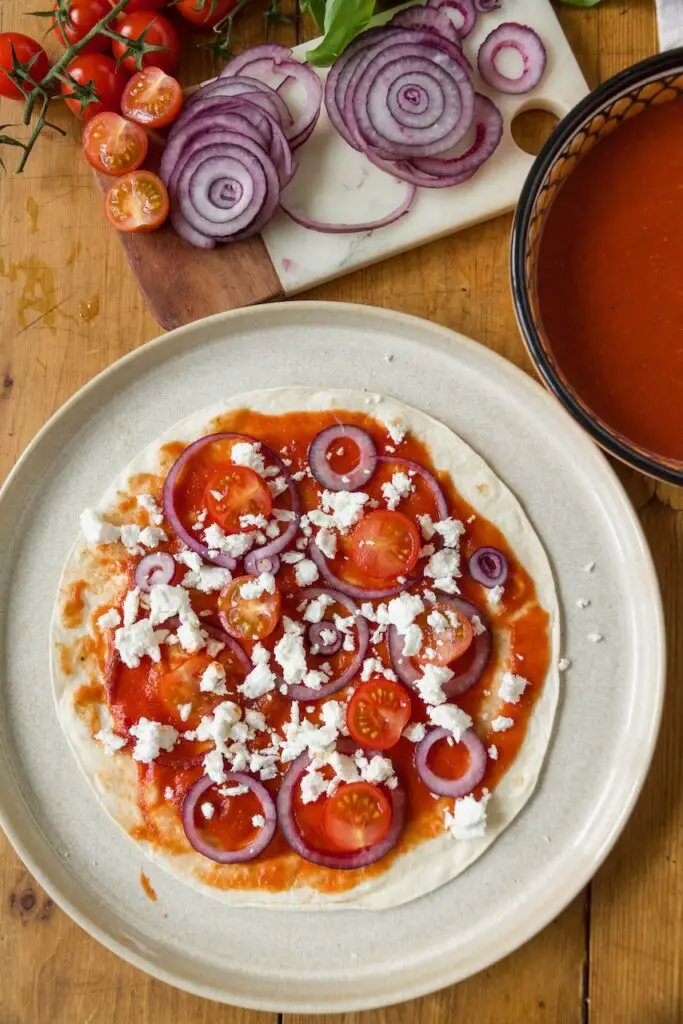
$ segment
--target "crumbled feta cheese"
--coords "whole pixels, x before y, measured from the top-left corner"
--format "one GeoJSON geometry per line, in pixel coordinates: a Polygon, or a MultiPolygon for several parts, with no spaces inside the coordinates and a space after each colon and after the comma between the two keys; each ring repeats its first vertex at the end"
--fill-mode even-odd
{"type": "Polygon", "coordinates": [[[400,445],[406,436],[407,430],[401,419],[395,416],[391,418],[383,421],[392,440],[396,445],[400,445]]]}
{"type": "Polygon", "coordinates": [[[226,682],[226,673],[222,664],[218,662],[214,661],[206,668],[201,677],[199,687],[201,692],[213,693],[219,695],[224,695],[227,693],[226,682]]]}
{"type": "Polygon", "coordinates": [[[147,526],[140,531],[139,536],[139,541],[146,549],[153,549],[159,546],[159,544],[168,539],[165,531],[159,527],[153,526],[147,526]]]}
{"type": "Polygon", "coordinates": [[[325,611],[330,605],[334,604],[334,599],[326,594],[321,594],[320,596],[309,601],[303,616],[305,621],[311,623],[319,623],[323,620],[325,611]]]}
{"type": "Polygon", "coordinates": [[[324,527],[318,531],[316,538],[316,543],[318,548],[326,558],[331,560],[335,558],[337,551],[338,538],[336,533],[328,527],[324,527]]]}
{"type": "Polygon", "coordinates": [[[323,794],[326,794],[328,783],[324,776],[319,771],[307,771],[301,780],[300,791],[303,804],[315,803],[323,794]]]}
{"type": "Polygon", "coordinates": [[[583,570],[588,573],[593,572],[596,566],[595,561],[590,561],[583,566],[583,570]]]}
{"type": "Polygon", "coordinates": [[[264,515],[260,513],[256,514],[244,514],[240,516],[240,528],[245,529],[252,527],[259,529],[267,529],[268,521],[264,515]]]}
{"type": "Polygon", "coordinates": [[[324,490],[321,498],[323,509],[332,516],[334,527],[343,533],[358,522],[362,516],[364,504],[369,500],[369,495],[360,491],[346,491],[332,492],[324,490]]]}
{"type": "Polygon", "coordinates": [[[123,603],[123,622],[124,626],[128,626],[132,624],[136,621],[138,615],[140,604],[140,591],[137,587],[127,593],[123,603]]]}
{"type": "Polygon", "coordinates": [[[195,653],[203,647],[208,635],[201,629],[198,618],[194,617],[182,622],[177,631],[178,640],[183,650],[188,653],[195,653]]]}
{"type": "Polygon", "coordinates": [[[440,585],[441,580],[460,576],[460,556],[458,551],[454,548],[444,548],[434,553],[429,560],[424,571],[426,575],[438,581],[437,586],[440,585]]]}
{"type": "Polygon", "coordinates": [[[188,594],[182,587],[165,584],[158,584],[151,587],[148,599],[150,608],[150,620],[153,625],[162,623],[170,618],[178,616],[183,620],[193,615],[188,594]]]}
{"type": "Polygon", "coordinates": [[[590,642],[595,643],[602,642],[604,638],[602,634],[595,632],[588,634],[587,638],[590,642]]]}
{"type": "Polygon", "coordinates": [[[253,470],[260,475],[264,475],[266,467],[263,455],[260,454],[261,444],[259,443],[239,442],[233,445],[231,452],[231,461],[236,465],[244,466],[253,470]]]}
{"type": "Polygon", "coordinates": [[[132,755],[133,759],[140,762],[149,764],[157,758],[161,750],[171,751],[179,737],[177,730],[172,727],[143,717],[135,725],[131,726],[130,733],[136,740],[132,755]]]}
{"type": "Polygon", "coordinates": [[[457,548],[461,537],[465,534],[466,530],[464,524],[458,520],[451,517],[434,523],[434,529],[443,539],[444,546],[448,548],[457,548]]]}
{"type": "Polygon", "coordinates": [[[424,589],[423,594],[424,598],[431,603],[436,603],[437,600],[436,595],[433,590],[429,589],[424,589]]]}
{"type": "Polygon", "coordinates": [[[492,720],[491,725],[493,732],[503,732],[513,727],[514,721],[512,718],[503,716],[498,716],[492,720]]]}
{"type": "Polygon", "coordinates": [[[404,634],[404,640],[402,652],[404,657],[412,657],[418,655],[422,647],[423,635],[421,628],[416,623],[409,625],[404,634]]]}
{"type": "Polygon", "coordinates": [[[234,558],[240,558],[251,549],[255,541],[255,536],[254,532],[239,533],[227,535],[217,524],[212,524],[204,530],[204,542],[210,550],[225,554],[234,558]]]}
{"type": "Polygon", "coordinates": [[[379,755],[375,755],[368,760],[365,756],[360,760],[361,776],[362,780],[370,783],[377,784],[385,783],[394,776],[394,767],[392,762],[389,758],[379,755]]]}
{"type": "MultiPolygon", "coordinates": [[[[202,565],[200,557],[196,556],[199,562],[199,566],[191,569],[184,577],[182,581],[182,587],[195,589],[206,594],[214,593],[223,590],[233,577],[228,569],[211,565],[202,565]]],[[[192,551],[186,554],[194,554],[192,551]]]]}
{"type": "Polygon", "coordinates": [[[437,705],[445,703],[446,697],[443,691],[443,684],[447,682],[452,678],[454,673],[448,668],[429,663],[423,666],[423,675],[416,680],[415,684],[421,697],[426,704],[437,705]]]}
{"type": "Polygon", "coordinates": [[[478,615],[473,615],[471,618],[471,622],[474,638],[486,632],[486,628],[483,623],[481,619],[478,615]]]}
{"type": "Polygon", "coordinates": [[[460,742],[463,734],[472,727],[473,719],[457,705],[445,703],[438,706],[428,708],[428,715],[433,725],[446,729],[452,734],[456,742],[460,742]]]}
{"type": "Polygon", "coordinates": [[[315,583],[319,576],[319,572],[317,567],[313,561],[309,559],[304,559],[295,565],[295,574],[296,582],[299,587],[307,587],[315,583]]]}
{"type": "Polygon", "coordinates": [[[170,785],[164,788],[164,796],[165,800],[169,801],[173,800],[175,794],[173,789],[170,785]]]}
{"type": "Polygon", "coordinates": [[[348,735],[348,731],[346,723],[346,706],[344,702],[337,700],[328,700],[320,709],[320,714],[323,726],[337,730],[342,735],[348,735]]]}
{"type": "Polygon", "coordinates": [[[240,588],[240,597],[246,600],[256,600],[261,597],[264,593],[274,594],[276,589],[276,582],[273,574],[265,572],[260,574],[257,578],[241,585],[240,588]]]}
{"type": "Polygon", "coordinates": [[[103,745],[105,752],[108,757],[113,757],[117,751],[126,746],[127,742],[125,738],[114,733],[111,727],[101,728],[95,735],[95,739],[103,745]]]}
{"type": "Polygon", "coordinates": [[[558,669],[560,672],[564,672],[568,670],[571,666],[571,660],[567,658],[561,658],[558,663],[558,669]]]}
{"type": "Polygon", "coordinates": [[[420,742],[426,736],[426,727],[424,723],[418,722],[414,722],[408,724],[403,731],[402,736],[411,742],[416,743],[420,742]]]}
{"type": "Polygon", "coordinates": [[[361,671],[361,681],[365,682],[370,679],[373,675],[383,675],[385,671],[383,663],[379,658],[373,657],[364,659],[361,671]]]}
{"type": "Polygon", "coordinates": [[[146,494],[138,494],[137,499],[138,505],[147,511],[151,524],[159,526],[163,521],[163,512],[152,495],[146,494]]]}
{"type": "Polygon", "coordinates": [[[296,564],[301,561],[306,557],[300,552],[289,551],[281,555],[281,559],[284,563],[289,564],[296,564]]]}
{"type": "Polygon", "coordinates": [[[245,678],[238,688],[240,693],[251,699],[256,699],[275,689],[277,685],[277,677],[269,666],[270,652],[258,642],[252,652],[253,669],[245,678]]]}
{"type": "Polygon", "coordinates": [[[168,635],[166,631],[155,631],[150,619],[142,619],[127,626],[122,626],[116,630],[114,641],[115,648],[119,654],[124,665],[130,668],[138,668],[142,657],[148,656],[157,664],[161,659],[160,645],[168,635]]]}
{"type": "Polygon", "coordinates": [[[123,524],[119,529],[120,541],[130,554],[138,554],[142,553],[142,547],[140,546],[141,528],[135,524],[123,524]]]}
{"type": "Polygon", "coordinates": [[[389,510],[396,510],[401,500],[411,494],[414,490],[414,485],[409,476],[403,472],[395,472],[392,476],[391,481],[382,485],[382,492],[389,510]]]}
{"type": "Polygon", "coordinates": [[[95,546],[113,543],[119,539],[120,533],[119,528],[105,521],[98,512],[93,509],[86,509],[81,513],[80,520],[80,526],[86,542],[90,546],[95,546]]]}
{"type": "Polygon", "coordinates": [[[432,518],[428,515],[418,515],[417,518],[421,530],[422,536],[425,541],[430,541],[433,537],[435,533],[435,527],[432,518]]]}
{"type": "Polygon", "coordinates": [[[121,622],[121,617],[117,609],[112,608],[97,618],[97,625],[100,630],[112,629],[117,627],[121,622]]]}
{"type": "Polygon", "coordinates": [[[502,601],[504,592],[504,588],[502,585],[498,585],[486,591],[486,597],[489,607],[494,610],[498,610],[502,601]]]}
{"type": "Polygon", "coordinates": [[[505,672],[502,678],[499,689],[499,697],[503,702],[508,703],[517,704],[529,683],[522,677],[509,672],[505,672]]]}
{"type": "Polygon", "coordinates": [[[444,813],[444,823],[446,828],[454,838],[464,840],[484,837],[486,830],[487,819],[486,810],[489,797],[485,795],[479,802],[471,795],[455,800],[453,814],[447,808],[444,813]]]}
{"type": "MultiPolygon", "coordinates": [[[[379,605],[377,609],[377,617],[379,622],[386,625],[394,625],[400,635],[404,635],[417,617],[425,610],[424,601],[417,595],[404,592],[386,605],[379,605]]],[[[364,604],[361,609],[364,610],[364,604]]]]}
{"type": "Polygon", "coordinates": [[[252,817],[252,825],[256,828],[263,828],[266,823],[265,817],[261,814],[257,814],[252,817]]]}
{"type": "Polygon", "coordinates": [[[589,599],[583,598],[578,598],[575,603],[577,608],[584,609],[590,606],[591,602],[589,599]]]}
{"type": "Polygon", "coordinates": [[[274,651],[275,660],[281,667],[285,683],[292,685],[301,683],[307,671],[306,657],[303,639],[300,633],[286,632],[275,646],[274,651]]]}
{"type": "Polygon", "coordinates": [[[272,497],[276,498],[286,491],[288,488],[287,482],[284,476],[279,476],[275,479],[268,481],[268,487],[271,493],[272,497]]]}
{"type": "Polygon", "coordinates": [[[428,614],[427,621],[428,624],[434,632],[441,632],[449,628],[449,620],[441,613],[435,609],[428,614]]]}
{"type": "Polygon", "coordinates": [[[221,784],[226,780],[227,774],[223,753],[219,749],[215,749],[206,754],[203,763],[205,773],[215,784],[221,784]]]}
{"type": "Polygon", "coordinates": [[[264,732],[268,731],[268,726],[265,717],[263,713],[254,709],[246,709],[244,715],[244,721],[252,732],[264,732]]]}
{"type": "Polygon", "coordinates": [[[191,702],[183,704],[177,706],[179,716],[182,721],[185,722],[188,720],[192,711],[192,703],[191,702]]]}
{"type": "Polygon", "coordinates": [[[492,760],[498,760],[499,752],[497,747],[493,744],[489,746],[487,753],[488,757],[492,760]]]}
{"type": "Polygon", "coordinates": [[[210,820],[213,818],[215,811],[213,804],[207,801],[200,805],[200,809],[203,816],[206,820],[210,820]]]}

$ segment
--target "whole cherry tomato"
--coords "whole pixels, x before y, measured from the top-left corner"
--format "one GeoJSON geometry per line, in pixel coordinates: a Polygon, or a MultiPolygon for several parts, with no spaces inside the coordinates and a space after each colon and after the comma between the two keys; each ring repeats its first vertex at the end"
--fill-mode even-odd
{"type": "MultiPolygon", "coordinates": [[[[66,75],[80,86],[92,83],[99,100],[89,103],[82,111],[80,101],[76,98],[66,99],[66,103],[73,112],[86,122],[102,111],[119,111],[121,99],[128,77],[125,71],[117,66],[113,58],[102,54],[79,55],[69,63],[65,70],[66,75]]],[[[73,93],[73,86],[68,80],[61,84],[62,93],[66,96],[73,93]]]]}
{"type": "MultiPolygon", "coordinates": [[[[117,31],[123,36],[131,40],[137,40],[145,33],[144,42],[163,48],[146,54],[142,58],[142,68],[154,66],[170,74],[178,67],[180,51],[180,39],[174,26],[162,15],[152,10],[142,10],[126,16],[118,23],[117,31]]],[[[126,51],[126,45],[116,39],[113,43],[114,56],[133,74],[138,68],[135,55],[131,54],[122,59],[126,51]]]]}
{"type": "Polygon", "coordinates": [[[238,0],[181,0],[176,5],[176,10],[187,20],[202,27],[213,27],[231,12],[236,7],[238,0]]]}
{"type": "MultiPolygon", "coordinates": [[[[57,37],[64,46],[81,41],[84,37],[111,9],[108,0],[71,0],[68,10],[68,19],[61,27],[55,18],[55,29],[57,37]]],[[[98,34],[83,46],[79,53],[90,53],[103,52],[109,49],[110,41],[106,36],[98,34]]],[[[55,3],[56,11],[59,3],[55,3]]]]}
{"type": "MultiPolygon", "coordinates": [[[[38,42],[23,34],[11,32],[0,33],[0,95],[15,99],[24,99],[21,90],[5,72],[10,70],[14,67],[13,53],[17,62],[25,66],[26,72],[35,82],[39,82],[47,73],[49,69],[49,62],[45,52],[38,42]]],[[[23,87],[28,93],[33,87],[27,82],[23,87]]]]}

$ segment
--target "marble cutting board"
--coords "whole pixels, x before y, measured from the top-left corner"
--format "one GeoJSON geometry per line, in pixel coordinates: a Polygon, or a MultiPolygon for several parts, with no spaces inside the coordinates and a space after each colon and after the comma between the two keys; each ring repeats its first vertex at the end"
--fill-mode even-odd
{"type": "MultiPolygon", "coordinates": [[[[510,19],[534,27],[543,39],[549,58],[544,78],[535,90],[523,96],[505,96],[488,90],[475,71],[476,90],[490,94],[505,117],[505,135],[493,158],[469,181],[452,189],[420,190],[410,213],[395,224],[373,232],[328,236],[302,228],[284,214],[278,214],[259,237],[206,252],[194,249],[167,227],[153,234],[121,236],[130,263],[153,314],[163,328],[171,329],[212,314],[296,294],[314,286],[513,209],[534,158],[518,148],[512,137],[511,124],[516,115],[530,109],[545,109],[562,118],[588,91],[588,87],[549,0],[506,0],[501,10],[480,17],[464,48],[476,68],[476,51],[493,27],[510,19]]],[[[296,153],[301,165],[287,192],[287,203],[320,220],[357,222],[377,219],[398,206],[407,186],[376,169],[343,142],[331,126],[324,109],[313,137],[296,153]]],[[[313,42],[296,47],[294,53],[301,56],[313,42]]]]}

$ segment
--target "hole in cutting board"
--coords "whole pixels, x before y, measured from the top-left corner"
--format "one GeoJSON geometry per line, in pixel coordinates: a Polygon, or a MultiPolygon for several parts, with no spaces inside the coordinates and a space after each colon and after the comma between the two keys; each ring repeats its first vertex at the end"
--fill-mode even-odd
{"type": "Polygon", "coordinates": [[[540,109],[529,109],[520,113],[513,119],[511,127],[513,137],[517,145],[526,152],[534,156],[538,154],[559,121],[556,115],[546,110],[540,109]]]}

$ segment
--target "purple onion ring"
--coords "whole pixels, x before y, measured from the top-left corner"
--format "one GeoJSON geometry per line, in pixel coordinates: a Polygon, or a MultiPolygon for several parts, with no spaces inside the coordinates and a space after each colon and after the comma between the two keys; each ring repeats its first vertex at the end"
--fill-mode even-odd
{"type": "Polygon", "coordinates": [[[351,870],[365,867],[383,858],[394,848],[401,836],[404,827],[407,803],[405,793],[400,783],[392,790],[387,791],[392,811],[392,819],[389,831],[381,842],[358,852],[346,854],[324,853],[309,845],[302,836],[296,823],[293,806],[294,793],[311,760],[309,753],[302,753],[291,765],[284,777],[277,798],[277,811],[280,828],[293,850],[307,861],[329,868],[344,870],[351,870]]]}
{"type": "Polygon", "coordinates": [[[528,92],[537,86],[544,74],[547,63],[547,54],[542,41],[536,32],[528,26],[512,22],[508,22],[500,25],[491,32],[480,48],[478,55],[478,67],[480,75],[489,86],[507,94],[522,94],[528,92]],[[516,78],[510,78],[497,69],[496,60],[500,52],[506,48],[514,48],[520,55],[523,62],[523,73],[516,78]]]}
{"type": "Polygon", "coordinates": [[[274,835],[277,823],[277,815],[274,801],[269,792],[262,783],[245,773],[239,772],[228,772],[222,785],[231,783],[247,786],[259,799],[265,820],[265,824],[251,843],[239,850],[219,850],[201,836],[194,819],[195,811],[199,801],[209,789],[217,785],[207,776],[203,777],[189,789],[185,796],[182,807],[182,825],[188,840],[193,848],[205,857],[219,864],[242,863],[252,860],[268,846],[274,835]]]}
{"type": "Polygon", "coordinates": [[[378,461],[382,463],[399,466],[408,472],[412,472],[420,476],[428,487],[434,499],[436,505],[439,520],[443,520],[449,518],[449,511],[448,504],[439,483],[434,475],[418,463],[411,460],[404,459],[391,456],[379,456],[378,461]]]}
{"type": "Polygon", "coordinates": [[[319,432],[310,444],[308,452],[308,460],[311,471],[317,482],[329,491],[353,491],[368,483],[376,468],[377,462],[377,453],[375,444],[371,436],[362,428],[349,424],[337,424],[329,427],[319,432]],[[327,455],[332,445],[336,442],[350,441],[357,446],[359,453],[359,461],[353,469],[343,474],[338,473],[331,468],[327,455]]]}
{"type": "Polygon", "coordinates": [[[245,573],[253,576],[257,576],[263,573],[268,573],[276,576],[279,571],[281,566],[279,555],[268,556],[264,557],[259,550],[254,550],[245,555],[243,565],[245,573]]]}
{"type": "Polygon", "coordinates": [[[316,647],[315,653],[319,656],[327,658],[333,656],[341,650],[343,643],[343,637],[341,632],[333,623],[328,620],[323,620],[319,622],[310,624],[307,630],[307,638],[310,648],[316,647]],[[332,634],[334,639],[325,641],[322,637],[323,632],[332,634]]]}
{"type": "Polygon", "coordinates": [[[414,185],[407,193],[400,206],[384,217],[371,222],[349,223],[332,223],[319,221],[301,213],[287,206],[281,202],[280,209],[296,223],[305,228],[327,234],[340,234],[363,233],[385,227],[397,221],[408,213],[412,208],[416,195],[416,189],[414,185]]]}
{"type": "MultiPolygon", "coordinates": [[[[464,693],[477,683],[481,677],[490,659],[492,648],[492,634],[486,618],[479,608],[468,601],[438,592],[437,597],[437,604],[446,604],[467,617],[471,621],[475,614],[481,621],[485,631],[474,637],[473,642],[474,653],[469,667],[459,672],[457,660],[451,667],[454,672],[453,678],[443,684],[443,692],[449,700],[464,693]]],[[[416,681],[421,677],[421,673],[413,664],[411,660],[403,655],[404,639],[392,624],[388,632],[388,647],[393,669],[400,680],[416,691],[416,681]]]]}
{"type": "Polygon", "coordinates": [[[329,567],[327,560],[314,541],[310,541],[308,555],[318,568],[320,574],[330,587],[348,597],[360,600],[380,600],[396,596],[413,586],[419,581],[420,577],[408,578],[405,583],[391,587],[378,589],[369,589],[347,583],[335,575],[329,567]]]}
{"type": "Polygon", "coordinates": [[[487,765],[487,755],[483,742],[472,728],[465,731],[460,741],[468,750],[470,757],[470,763],[465,773],[457,779],[449,779],[438,775],[429,767],[428,760],[430,751],[436,743],[452,738],[452,734],[443,728],[435,728],[430,730],[417,746],[415,753],[415,768],[421,780],[431,792],[441,796],[460,798],[470,794],[482,780],[485,774],[487,765]]]}
{"type": "Polygon", "coordinates": [[[303,589],[298,596],[303,600],[312,600],[321,596],[328,596],[336,603],[341,604],[354,618],[358,636],[357,649],[349,666],[335,679],[323,685],[318,689],[314,689],[301,684],[292,685],[288,687],[287,696],[296,701],[314,701],[333,695],[353,680],[360,670],[369,645],[369,628],[366,619],[362,616],[358,607],[348,596],[338,590],[321,587],[303,589]]]}
{"type": "Polygon", "coordinates": [[[435,32],[457,45],[461,37],[453,21],[432,6],[428,5],[424,7],[416,6],[399,11],[391,20],[390,26],[411,29],[422,31],[435,32]]]}
{"type": "Polygon", "coordinates": [[[468,565],[471,576],[477,582],[490,589],[505,583],[509,572],[508,558],[498,549],[490,546],[480,548],[470,557],[468,565]]]}
{"type": "Polygon", "coordinates": [[[433,8],[439,11],[446,10],[453,10],[458,12],[462,18],[461,24],[455,25],[452,18],[446,15],[454,26],[460,40],[464,40],[471,32],[477,20],[477,10],[472,0],[427,0],[427,9],[433,8]]]}
{"type": "Polygon", "coordinates": [[[472,176],[493,154],[501,142],[503,134],[503,118],[495,104],[487,97],[477,94],[475,98],[474,118],[475,132],[475,139],[467,151],[459,156],[451,158],[444,157],[418,158],[408,163],[418,172],[422,172],[453,184],[458,184],[472,176]]]}
{"type": "Polygon", "coordinates": [[[143,593],[149,593],[152,587],[161,584],[169,584],[175,575],[176,564],[172,556],[165,552],[156,552],[145,555],[139,562],[135,571],[135,584],[143,593]]]}

